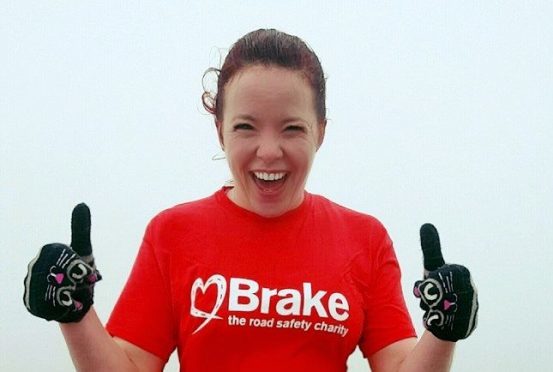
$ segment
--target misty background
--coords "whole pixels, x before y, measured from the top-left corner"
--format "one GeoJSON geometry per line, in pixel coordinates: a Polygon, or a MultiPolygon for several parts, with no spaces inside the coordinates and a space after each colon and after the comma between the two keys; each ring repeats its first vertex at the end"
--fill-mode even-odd
{"type": "MultiPolygon", "coordinates": [[[[549,272],[553,263],[553,166],[553,25],[553,3],[547,1],[427,2],[301,1],[149,1],[127,2],[7,1],[0,4],[0,218],[0,273],[1,277],[0,324],[0,371],[74,370],[58,325],[30,316],[22,302],[25,268],[43,244],[56,241],[70,243],[70,213],[76,203],[87,202],[92,212],[92,236],[97,264],[104,278],[96,287],[95,308],[105,323],[127,278],[148,221],[163,208],[213,194],[230,177],[225,161],[211,160],[220,151],[211,117],[201,108],[202,76],[207,67],[218,67],[228,47],[242,35],[257,28],[276,28],[301,37],[317,52],[327,76],[328,125],[325,142],[317,155],[307,189],[348,207],[378,217],[390,231],[403,272],[402,282],[408,306],[419,336],[422,332],[422,312],[411,293],[412,283],[423,274],[418,229],[425,222],[433,222],[440,232],[446,262],[465,264],[472,272],[480,296],[479,326],[470,338],[458,343],[452,371],[545,371],[553,364],[551,349],[552,317],[547,298],[553,290],[549,272]]],[[[349,359],[350,371],[368,371],[368,365],[358,351],[349,359]]],[[[178,362],[174,354],[166,370],[178,371],[178,362]]]]}

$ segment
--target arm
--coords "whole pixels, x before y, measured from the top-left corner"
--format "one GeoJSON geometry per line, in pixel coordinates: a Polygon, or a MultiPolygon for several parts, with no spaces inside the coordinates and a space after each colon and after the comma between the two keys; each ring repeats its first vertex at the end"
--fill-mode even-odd
{"type": "Polygon", "coordinates": [[[449,371],[451,367],[454,350],[456,343],[454,342],[440,340],[429,331],[425,331],[416,345],[407,356],[398,370],[401,372],[434,371],[434,372],[449,371]]]}
{"type": "Polygon", "coordinates": [[[416,282],[414,290],[415,296],[421,299],[421,308],[425,310],[424,324],[427,329],[417,343],[414,338],[399,341],[388,346],[377,352],[368,359],[373,371],[382,372],[450,371],[454,350],[457,341],[468,337],[475,329],[478,306],[477,294],[471,278],[470,272],[464,266],[444,264],[438,233],[436,229],[431,223],[421,226],[421,242],[424,258],[425,280],[416,282]]]}
{"type": "Polygon", "coordinates": [[[111,337],[101,323],[95,311],[92,307],[79,323],[60,323],[60,327],[71,355],[72,359],[77,371],[131,371],[135,372],[158,371],[162,371],[163,367],[165,363],[158,357],[136,346],[121,339],[111,337]]]}
{"type": "Polygon", "coordinates": [[[162,359],[123,340],[111,337],[101,323],[93,307],[94,285],[102,278],[95,265],[90,238],[90,212],[86,204],[79,204],[73,211],[71,222],[72,237],[70,246],[58,243],[49,244],[42,247],[37,256],[29,263],[27,275],[24,281],[25,290],[23,300],[27,309],[31,314],[50,321],[58,321],[67,344],[74,364],[78,371],[161,371],[165,363],[162,359]]]}
{"type": "Polygon", "coordinates": [[[449,371],[451,367],[455,343],[438,339],[432,333],[425,331],[419,342],[414,338],[407,339],[396,342],[382,349],[368,358],[372,372],[424,372],[428,371],[439,372],[449,371]]]}

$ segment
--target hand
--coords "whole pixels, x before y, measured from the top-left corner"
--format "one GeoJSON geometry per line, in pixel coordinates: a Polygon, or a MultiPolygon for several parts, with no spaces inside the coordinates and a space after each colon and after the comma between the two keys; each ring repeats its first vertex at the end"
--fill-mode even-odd
{"type": "Polygon", "coordinates": [[[474,330],[477,324],[478,301],[476,288],[472,282],[469,270],[464,266],[452,264],[445,264],[442,254],[438,232],[432,224],[426,224],[421,227],[420,234],[424,260],[424,280],[415,282],[414,291],[415,296],[421,300],[420,306],[425,312],[423,318],[425,327],[435,336],[445,341],[457,341],[468,337],[474,330]]]}
{"type": "Polygon", "coordinates": [[[25,288],[24,301],[26,308],[34,315],[47,320],[55,320],[62,323],[77,322],[81,320],[93,304],[93,294],[94,284],[102,278],[95,266],[90,238],[91,221],[89,208],[82,202],[73,209],[71,224],[72,236],[71,246],[59,243],[54,243],[43,246],[35,259],[29,263],[27,276],[24,281],[25,288]]]}

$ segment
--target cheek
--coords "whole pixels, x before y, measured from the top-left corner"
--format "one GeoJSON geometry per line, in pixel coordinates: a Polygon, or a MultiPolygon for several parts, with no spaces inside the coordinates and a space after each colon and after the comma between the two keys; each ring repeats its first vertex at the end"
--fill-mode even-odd
{"type": "Polygon", "coordinates": [[[313,161],[315,156],[316,151],[316,147],[311,143],[307,144],[305,143],[301,146],[291,146],[289,150],[289,156],[290,160],[294,163],[296,167],[303,169],[308,169],[313,161]]]}
{"type": "Polygon", "coordinates": [[[225,152],[227,160],[231,169],[238,170],[242,167],[246,166],[246,165],[251,157],[248,152],[250,152],[247,147],[247,144],[242,144],[236,143],[230,140],[226,147],[226,151],[225,152]]]}

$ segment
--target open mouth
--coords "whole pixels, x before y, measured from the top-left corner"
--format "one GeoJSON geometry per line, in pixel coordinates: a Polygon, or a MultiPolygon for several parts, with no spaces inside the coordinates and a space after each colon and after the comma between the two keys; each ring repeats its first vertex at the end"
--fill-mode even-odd
{"type": "Polygon", "coordinates": [[[260,190],[264,193],[275,193],[279,191],[284,184],[287,178],[288,174],[284,172],[252,172],[252,177],[255,183],[260,190]]]}

